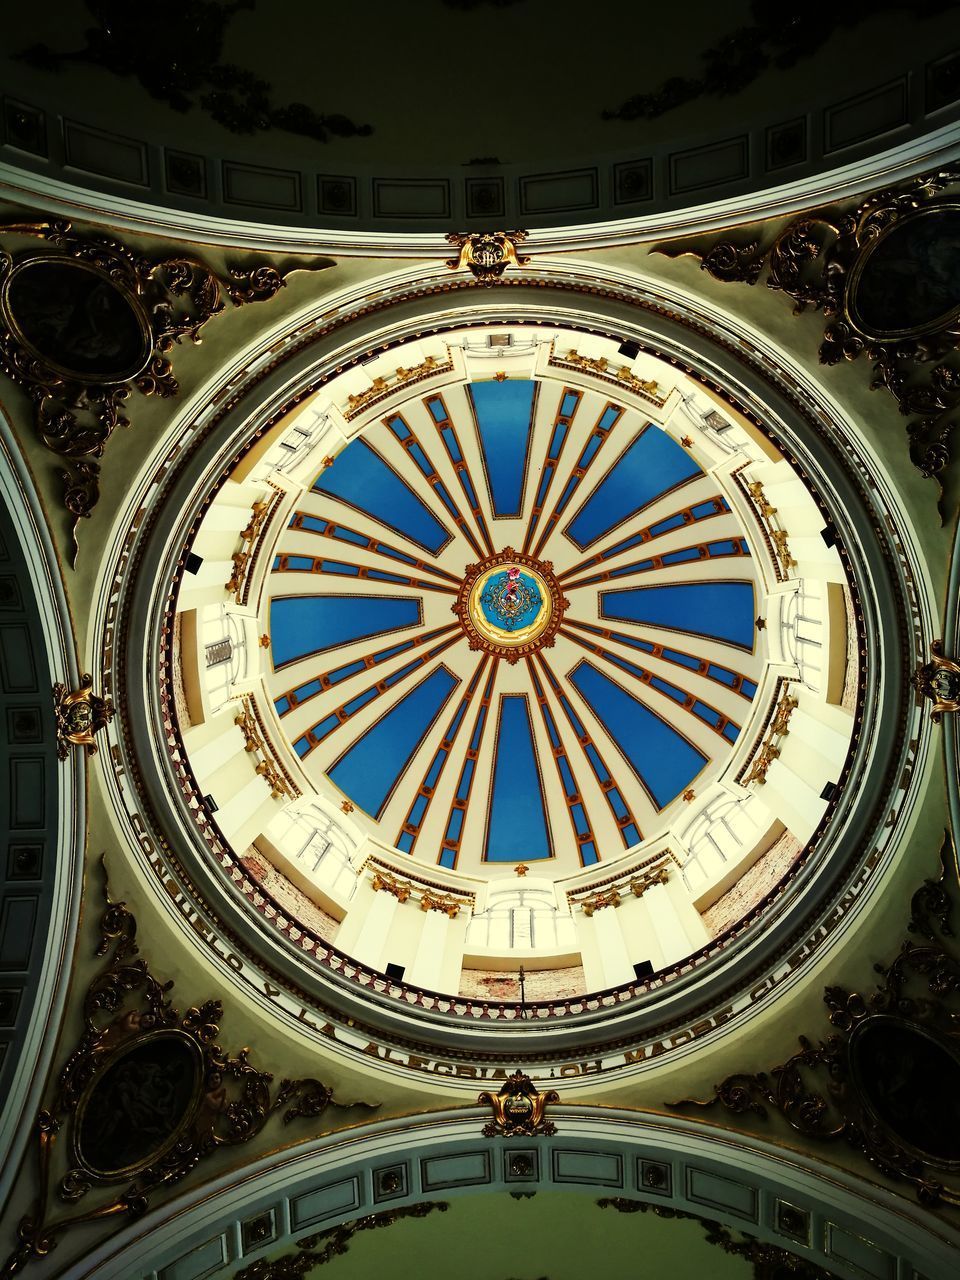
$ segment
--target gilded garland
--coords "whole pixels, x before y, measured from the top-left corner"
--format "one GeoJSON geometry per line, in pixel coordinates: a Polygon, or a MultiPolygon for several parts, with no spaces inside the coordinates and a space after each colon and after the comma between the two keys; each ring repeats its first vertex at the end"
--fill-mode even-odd
{"type": "MultiPolygon", "coordinates": [[[[230,303],[235,306],[270,299],[284,286],[287,273],[263,264],[219,274],[196,259],[182,254],[163,258],[146,258],[114,238],[78,234],[66,220],[14,222],[0,226],[0,236],[43,240],[45,249],[12,252],[0,246],[0,371],[24,388],[33,403],[35,428],[44,444],[62,459],[63,503],[73,520],[74,564],[77,552],[76,523],[91,514],[99,499],[100,458],[114,429],[131,424],[124,407],[134,389],[147,396],[172,397],[180,391],[168,353],[185,339],[199,343],[203,326],[230,303]]],[[[330,265],[324,258],[312,266],[330,265]]]]}
{"type": "Polygon", "coordinates": [[[329,1106],[341,1107],[328,1087],[316,1079],[283,1079],[274,1090],[272,1075],[251,1065],[246,1047],[232,1057],[218,1043],[223,1006],[213,999],[179,1012],[167,997],[174,983],[159,981],[137,955],[136,922],[124,904],[107,898],[96,955],[112,953],[108,965],[90,982],[83,1000],[83,1031],[59,1074],[54,1101],[37,1116],[39,1191],[34,1210],[19,1221],[17,1245],[0,1272],[4,1278],[18,1274],[28,1263],[51,1253],[66,1230],[108,1218],[135,1218],[147,1211],[152,1194],[181,1180],[215,1150],[248,1142],[262,1130],[272,1116],[281,1112],[283,1123],[319,1117],[329,1106]],[[64,1206],[78,1205],[89,1197],[96,1203],[57,1216],[49,1204],[54,1154],[67,1149],[67,1167],[56,1183],[55,1196],[64,1206]]]}
{"type": "Polygon", "coordinates": [[[960,181],[960,166],[950,166],[921,176],[902,186],[874,193],[851,209],[829,208],[797,217],[765,247],[757,239],[742,244],[722,240],[706,250],[678,243],[659,245],[656,250],[672,257],[690,255],[717,281],[755,285],[766,269],[766,286],[793,299],[795,315],[813,307],[828,319],[819,351],[820,363],[831,365],[865,356],[872,364],[871,388],[888,390],[904,416],[911,460],[926,478],[943,472],[951,458],[950,444],[960,404],[960,201],[939,196],[960,181]]]}
{"type": "Polygon", "coordinates": [[[725,1253],[743,1258],[754,1267],[754,1280],[786,1280],[787,1275],[797,1280],[832,1280],[829,1273],[812,1263],[800,1258],[779,1246],[762,1242],[744,1233],[740,1239],[720,1223],[675,1208],[622,1197],[607,1197],[596,1200],[600,1209],[611,1208],[620,1213],[652,1213],[661,1218],[697,1221],[704,1231],[706,1243],[719,1247],[725,1253]]]}
{"type": "Polygon", "coordinates": [[[450,1205],[442,1200],[403,1206],[363,1217],[297,1241],[297,1251],[274,1259],[259,1259],[236,1273],[233,1280],[298,1280],[317,1267],[328,1264],[335,1258],[347,1253],[354,1236],[359,1232],[384,1228],[406,1218],[425,1218],[435,1211],[446,1212],[450,1205]]]}

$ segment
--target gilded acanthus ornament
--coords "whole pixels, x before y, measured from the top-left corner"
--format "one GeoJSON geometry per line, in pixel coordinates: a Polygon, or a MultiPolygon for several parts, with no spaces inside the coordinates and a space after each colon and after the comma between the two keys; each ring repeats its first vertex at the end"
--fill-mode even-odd
{"type": "Polygon", "coordinates": [[[494,1118],[483,1127],[483,1134],[488,1137],[501,1136],[507,1137],[543,1135],[549,1136],[556,1133],[556,1125],[543,1118],[546,1105],[560,1101],[556,1090],[538,1091],[529,1076],[518,1070],[509,1076],[497,1094],[484,1091],[479,1095],[478,1102],[492,1107],[494,1118]]]}
{"type": "Polygon", "coordinates": [[[115,711],[112,701],[94,694],[92,690],[93,681],[91,673],[81,675],[80,687],[72,692],[64,684],[56,683],[53,687],[53,695],[56,724],[57,753],[60,760],[66,760],[72,746],[80,747],[89,755],[97,754],[98,748],[94,735],[103,729],[113,718],[115,711]]]}
{"type": "Polygon", "coordinates": [[[527,239],[527,231],[517,230],[506,232],[484,233],[451,233],[446,236],[447,242],[459,249],[458,256],[447,260],[446,264],[451,270],[468,269],[480,284],[492,285],[501,278],[508,265],[522,267],[530,262],[530,257],[518,254],[517,247],[527,239]]]}
{"type": "MultiPolygon", "coordinates": [[[[172,397],[179,392],[169,353],[184,340],[199,342],[204,325],[229,304],[238,306],[271,298],[285,285],[287,272],[266,264],[217,272],[192,256],[146,257],[114,238],[78,233],[67,220],[9,222],[0,227],[2,241],[21,238],[44,241],[43,251],[0,249],[0,370],[24,389],[32,401],[35,428],[43,443],[63,460],[64,506],[73,520],[74,565],[78,551],[77,523],[91,514],[99,499],[100,460],[115,428],[131,424],[125,408],[134,390],[146,396],[172,397]]],[[[304,266],[314,269],[331,265],[330,259],[319,259],[304,266]]]]}
{"type": "Polygon", "coordinates": [[[911,680],[920,696],[931,701],[930,718],[935,723],[940,723],[944,713],[954,713],[960,710],[960,664],[944,656],[942,642],[936,639],[930,646],[930,661],[918,667],[911,680]]]}
{"type": "Polygon", "coordinates": [[[215,1150],[248,1142],[279,1112],[283,1123],[319,1117],[328,1107],[348,1106],[335,1100],[330,1088],[316,1079],[284,1079],[273,1089],[273,1076],[252,1066],[246,1047],[231,1057],[218,1043],[223,1004],[212,999],[179,1013],[167,997],[174,983],[157,980],[138,953],[135,920],[123,902],[112,902],[106,892],[96,956],[112,953],[106,968],[94,975],[83,998],[83,1029],[60,1072],[53,1101],[37,1117],[39,1185],[36,1207],[18,1223],[19,1242],[0,1272],[9,1278],[54,1249],[63,1233],[76,1226],[109,1218],[130,1219],[145,1213],[155,1192],[181,1181],[215,1150]],[[55,1195],[63,1205],[75,1205],[91,1196],[92,1206],[57,1216],[49,1204],[54,1156],[66,1148],[66,1164],[56,1183],[55,1195]],[[58,1144],[58,1135],[66,1129],[65,1142],[58,1144]]]}
{"type": "Polygon", "coordinates": [[[924,477],[942,473],[950,458],[949,443],[960,408],[960,281],[955,247],[960,227],[960,201],[939,196],[960,181],[960,166],[954,165],[924,174],[896,188],[876,192],[852,207],[837,206],[805,214],[792,222],[765,246],[757,238],[742,244],[724,240],[706,248],[681,242],[659,244],[655,250],[672,257],[693,256],[715,280],[755,285],[766,271],[766,286],[791,298],[795,315],[811,308],[821,311],[827,320],[819,352],[820,362],[831,365],[865,356],[872,364],[871,388],[888,390],[905,418],[911,460],[924,477]]]}

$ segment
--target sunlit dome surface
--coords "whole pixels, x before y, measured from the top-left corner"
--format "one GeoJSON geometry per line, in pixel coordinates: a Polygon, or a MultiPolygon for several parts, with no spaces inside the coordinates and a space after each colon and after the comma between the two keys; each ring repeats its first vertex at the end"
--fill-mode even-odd
{"type": "Polygon", "coordinates": [[[200,826],[223,842],[222,867],[305,951],[353,960],[435,992],[493,993],[522,962],[536,990],[550,996],[615,987],[648,973],[671,973],[773,898],[823,829],[855,737],[860,681],[856,610],[841,547],[814,495],[762,425],[672,362],[610,339],[541,326],[488,325],[444,332],[378,351],[323,383],[260,438],[221,483],[187,546],[175,605],[173,698],[200,826]]]}
{"type": "MultiPolygon", "coordinates": [[[[434,393],[418,394],[381,417],[317,474],[279,539],[269,581],[270,691],[285,734],[318,789],[330,783],[376,822],[382,839],[421,860],[479,875],[507,864],[548,862],[553,875],[611,858],[662,830],[670,805],[723,769],[750,713],[764,659],[756,652],[756,571],[744,529],[713,476],[644,410],[562,381],[489,368],[434,393]]],[[[651,409],[663,399],[651,386],[651,409]]]]}

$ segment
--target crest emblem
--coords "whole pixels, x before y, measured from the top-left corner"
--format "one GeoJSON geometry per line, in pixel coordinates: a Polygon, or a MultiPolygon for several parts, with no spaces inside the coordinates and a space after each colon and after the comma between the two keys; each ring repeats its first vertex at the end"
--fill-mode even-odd
{"type": "Polygon", "coordinates": [[[445,239],[459,250],[458,256],[447,260],[446,265],[453,270],[468,268],[480,284],[491,285],[501,277],[508,265],[523,266],[530,262],[529,256],[519,255],[516,248],[527,238],[527,232],[522,231],[488,233],[449,233],[445,239]]]}
{"type": "Polygon", "coordinates": [[[541,1135],[550,1136],[556,1132],[556,1126],[550,1121],[544,1119],[545,1107],[560,1100],[556,1090],[538,1091],[529,1076],[518,1070],[509,1076],[497,1094],[485,1091],[479,1095],[478,1102],[490,1105],[493,1109],[493,1120],[484,1125],[483,1134],[488,1137],[502,1136],[508,1137],[541,1135]]]}
{"type": "Polygon", "coordinates": [[[931,720],[935,723],[940,723],[943,713],[960,711],[960,664],[944,656],[942,642],[936,639],[930,646],[930,661],[918,667],[911,681],[920,695],[930,700],[933,704],[930,710],[931,720]]]}
{"type": "Polygon", "coordinates": [[[54,685],[53,692],[56,721],[56,736],[58,757],[66,761],[71,746],[82,746],[89,755],[96,754],[98,748],[93,736],[102,730],[114,716],[115,709],[111,701],[95,695],[92,691],[93,680],[91,674],[87,673],[81,677],[80,688],[70,692],[65,685],[58,683],[54,685]]]}

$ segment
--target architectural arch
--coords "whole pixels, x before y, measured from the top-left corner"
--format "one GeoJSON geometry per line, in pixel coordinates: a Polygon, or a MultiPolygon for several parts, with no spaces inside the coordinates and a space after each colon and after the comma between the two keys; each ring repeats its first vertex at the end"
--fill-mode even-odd
{"type": "Polygon", "coordinates": [[[297,1255],[297,1243],[347,1222],[413,1204],[493,1193],[540,1194],[573,1190],[585,1196],[585,1214],[600,1213],[591,1200],[621,1199],[706,1220],[783,1249],[845,1280],[862,1280],[862,1275],[947,1275],[960,1238],[956,1228],[874,1185],[741,1134],[734,1147],[726,1130],[663,1116],[559,1105],[548,1109],[559,1131],[553,1136],[505,1140],[480,1137],[481,1113],[463,1109],[369,1125],[266,1157],[237,1174],[226,1174],[181,1199],[173,1212],[155,1211],[62,1273],[66,1280],[118,1280],[131,1274],[197,1280],[215,1267],[230,1265],[238,1274],[259,1258],[297,1255]],[[265,1241],[250,1241],[249,1223],[265,1222],[265,1241]]]}

